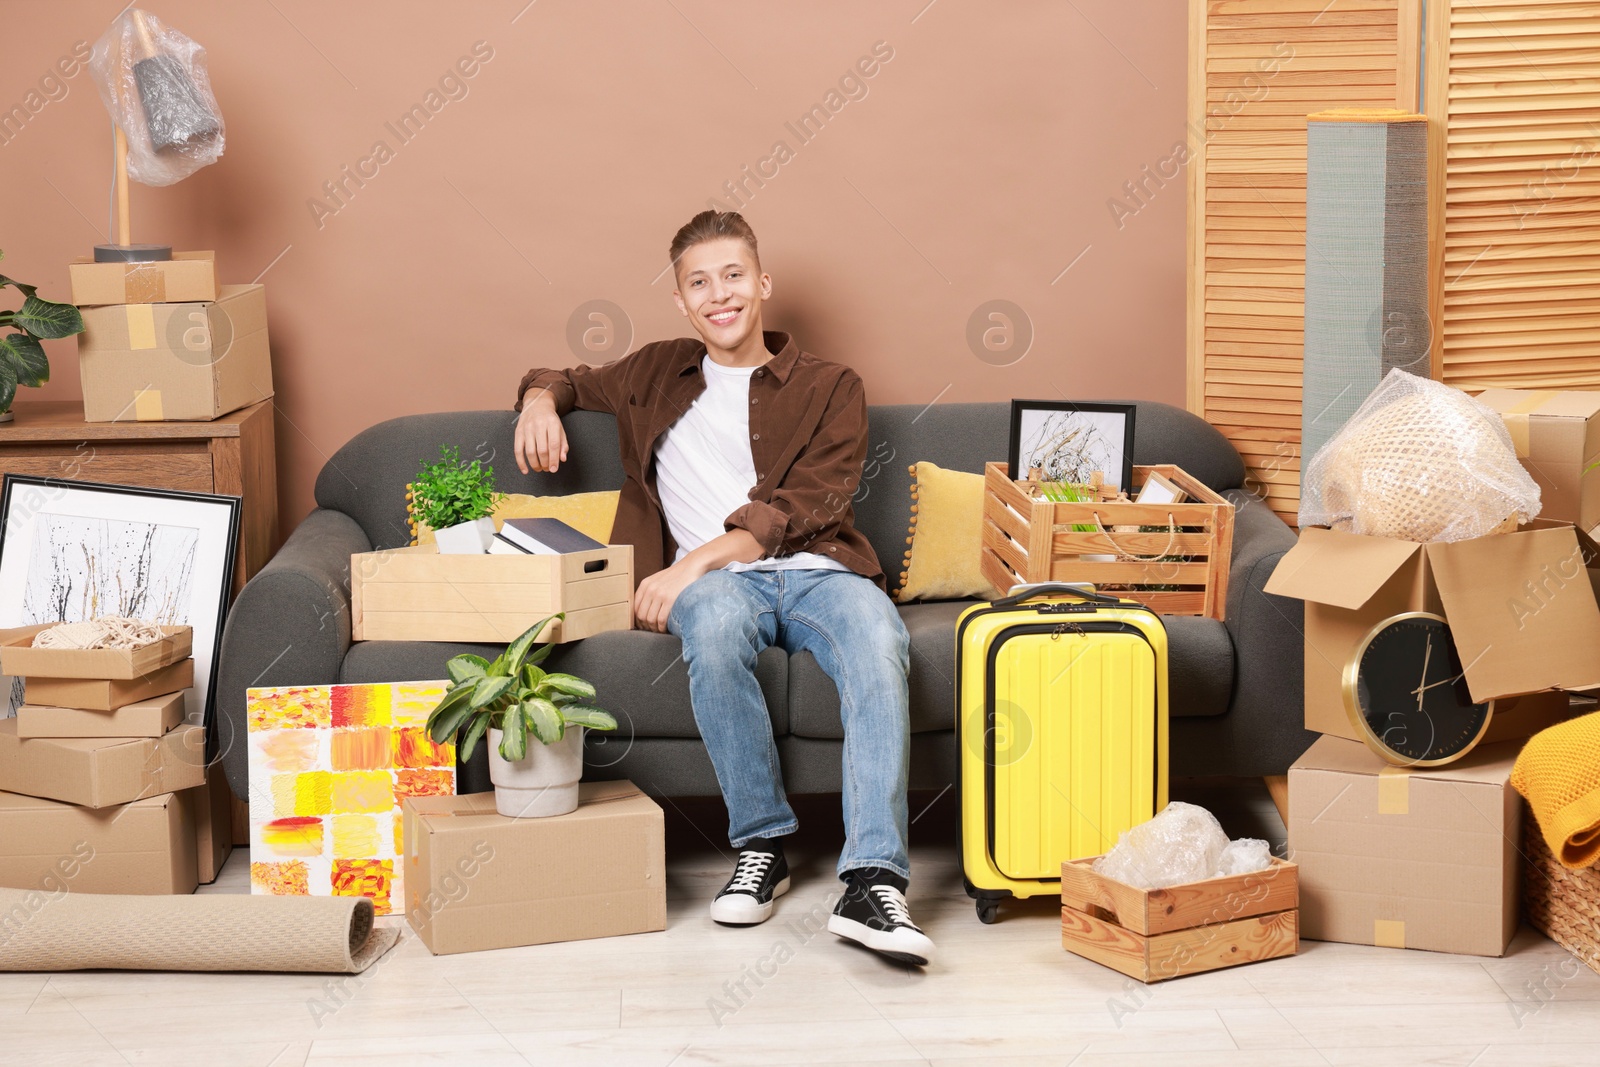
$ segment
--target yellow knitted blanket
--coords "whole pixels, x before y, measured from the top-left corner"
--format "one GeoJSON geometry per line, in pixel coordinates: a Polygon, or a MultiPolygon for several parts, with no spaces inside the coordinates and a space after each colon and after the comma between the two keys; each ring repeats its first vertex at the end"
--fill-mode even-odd
{"type": "Polygon", "coordinates": [[[1550,727],[1531,738],[1517,759],[1510,781],[1528,803],[1553,854],[1570,870],[1588,867],[1600,859],[1600,711],[1550,727]]]}

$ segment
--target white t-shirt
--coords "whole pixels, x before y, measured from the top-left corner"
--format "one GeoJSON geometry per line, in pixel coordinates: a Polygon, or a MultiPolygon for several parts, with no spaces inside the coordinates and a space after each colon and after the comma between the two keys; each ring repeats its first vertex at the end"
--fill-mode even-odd
{"type": "MultiPolygon", "coordinates": [[[[725,532],[724,520],[751,499],[749,495],[757,480],[749,436],[749,386],[754,367],[726,367],[703,355],[701,367],[707,386],[677,421],[661,435],[655,447],[657,489],[670,530],[677,545],[676,560],[725,532]]],[[[797,553],[748,563],[730,562],[724,569],[732,571],[810,568],[814,569],[849,570],[844,564],[817,553],[797,553]]]]}

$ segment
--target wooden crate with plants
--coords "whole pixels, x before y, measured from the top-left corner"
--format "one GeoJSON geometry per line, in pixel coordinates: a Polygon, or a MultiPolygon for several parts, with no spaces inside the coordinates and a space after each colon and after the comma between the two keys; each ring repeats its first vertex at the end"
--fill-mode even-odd
{"type": "Polygon", "coordinates": [[[1108,593],[1135,600],[1163,614],[1194,615],[1224,620],[1233,533],[1234,505],[1190,475],[1174,465],[1133,466],[1131,494],[1135,497],[1152,475],[1159,475],[1184,493],[1183,502],[1154,504],[1116,498],[1102,486],[1013,480],[1006,463],[986,464],[981,556],[981,573],[1002,593],[1018,583],[1087,582],[1108,593]]]}

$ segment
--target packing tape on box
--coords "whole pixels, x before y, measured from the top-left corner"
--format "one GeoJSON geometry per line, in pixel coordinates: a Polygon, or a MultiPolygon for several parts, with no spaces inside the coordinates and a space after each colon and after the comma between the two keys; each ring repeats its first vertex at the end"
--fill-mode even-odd
{"type": "Polygon", "coordinates": [[[138,421],[163,421],[163,407],[161,390],[146,388],[136,392],[133,399],[134,418],[138,421]]]}
{"type": "Polygon", "coordinates": [[[130,304],[145,304],[166,302],[165,272],[153,263],[130,263],[125,266],[124,277],[124,293],[125,301],[130,304]]]}
{"type": "Polygon", "coordinates": [[[1530,415],[1558,395],[1555,391],[1535,391],[1526,398],[1502,413],[1502,418],[1512,439],[1516,456],[1520,459],[1528,458],[1530,454],[1529,435],[1530,415]]]}
{"type": "Polygon", "coordinates": [[[1393,920],[1375,919],[1373,923],[1373,943],[1374,947],[1403,949],[1406,947],[1405,940],[1405,921],[1393,920]]]}
{"type": "Polygon", "coordinates": [[[156,348],[156,338],[152,303],[128,304],[125,310],[130,350],[147,350],[156,348]]]}
{"type": "Polygon", "coordinates": [[[1395,767],[1386,767],[1378,773],[1378,814],[1383,815],[1405,815],[1409,813],[1409,780],[1410,774],[1407,769],[1395,767]]]}

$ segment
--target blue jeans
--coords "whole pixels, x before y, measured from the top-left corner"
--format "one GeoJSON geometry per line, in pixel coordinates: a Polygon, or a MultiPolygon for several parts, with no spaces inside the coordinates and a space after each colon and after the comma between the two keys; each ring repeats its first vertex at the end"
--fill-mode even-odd
{"type": "Polygon", "coordinates": [[[892,602],[870,579],[845,571],[800,569],[783,571],[711,571],[690,584],[673,603],[667,629],[682,640],[695,720],[711,757],[730,817],[729,842],[737,849],[755,837],[780,837],[797,829],[797,819],[785,796],[771,720],[754,672],[758,653],[775,644],[791,654],[809,650],[838,688],[844,734],[842,793],[846,846],[838,862],[838,873],[866,867],[882,867],[909,878],[907,807],[909,721],[907,680],[910,638],[892,602]]]}

